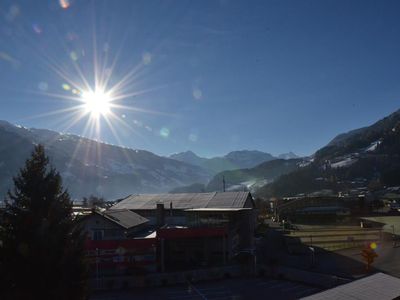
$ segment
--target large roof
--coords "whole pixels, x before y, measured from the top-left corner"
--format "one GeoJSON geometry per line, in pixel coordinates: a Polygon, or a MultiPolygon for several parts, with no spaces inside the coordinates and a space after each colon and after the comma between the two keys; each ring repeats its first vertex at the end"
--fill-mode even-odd
{"type": "Polygon", "coordinates": [[[143,224],[149,221],[149,220],[129,210],[125,209],[119,209],[115,210],[108,210],[101,212],[95,212],[102,216],[111,221],[127,229],[143,224]]]}
{"type": "Polygon", "coordinates": [[[301,299],[314,300],[328,300],[332,299],[338,300],[345,299],[376,300],[376,299],[383,300],[391,300],[400,296],[400,279],[395,277],[390,276],[383,273],[378,273],[331,289],[301,299]]]}
{"type": "Polygon", "coordinates": [[[211,208],[244,208],[246,200],[251,197],[249,192],[213,192],[211,193],[192,193],[170,194],[142,194],[129,196],[113,206],[111,209],[149,210],[155,209],[158,203],[163,203],[165,208],[169,208],[172,202],[173,209],[179,209],[186,210],[184,209],[211,208]]]}

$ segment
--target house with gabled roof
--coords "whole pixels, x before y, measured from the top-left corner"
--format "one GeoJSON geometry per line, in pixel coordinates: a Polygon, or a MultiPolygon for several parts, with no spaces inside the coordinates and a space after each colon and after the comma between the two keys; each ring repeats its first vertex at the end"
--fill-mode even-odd
{"type": "Polygon", "coordinates": [[[219,215],[231,213],[237,213],[241,211],[254,210],[255,206],[253,199],[250,192],[211,192],[209,193],[192,193],[170,194],[145,194],[131,195],[123,199],[112,207],[111,210],[118,209],[128,209],[141,215],[149,219],[150,224],[156,225],[162,223],[172,225],[188,225],[188,215],[198,214],[197,215],[209,214],[213,212],[219,215]],[[161,207],[163,207],[163,212],[160,212],[161,207]]]}
{"type": "Polygon", "coordinates": [[[117,209],[113,210],[106,210],[102,211],[98,210],[93,210],[92,213],[81,218],[80,222],[89,239],[97,241],[100,240],[118,240],[132,238],[137,233],[144,229],[148,225],[149,220],[143,217],[138,214],[127,209],[117,209]]]}
{"type": "Polygon", "coordinates": [[[154,194],[131,195],[123,199],[109,209],[112,210],[127,209],[148,219],[148,224],[157,228],[157,239],[161,255],[160,260],[161,270],[175,268],[179,266],[201,266],[223,264],[242,253],[246,253],[251,256],[254,252],[254,235],[256,216],[256,211],[254,202],[250,192],[213,192],[211,193],[154,194]]]}

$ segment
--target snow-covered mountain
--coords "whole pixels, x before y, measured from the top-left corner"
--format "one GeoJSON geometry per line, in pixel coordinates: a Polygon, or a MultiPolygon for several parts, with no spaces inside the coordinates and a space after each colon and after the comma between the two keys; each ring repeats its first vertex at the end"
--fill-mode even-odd
{"type": "Polygon", "coordinates": [[[242,150],[240,151],[234,151],[230,152],[224,156],[218,157],[206,158],[200,157],[191,151],[183,152],[171,155],[170,158],[180,161],[188,163],[199,166],[207,170],[212,174],[216,174],[223,171],[255,167],[261,163],[277,159],[270,154],[261,151],[253,150],[242,150]]]}
{"type": "Polygon", "coordinates": [[[189,151],[182,152],[178,153],[175,153],[169,156],[169,158],[179,161],[187,163],[198,166],[202,166],[208,159],[199,156],[193,152],[189,150],[189,151]]]}
{"type": "Polygon", "coordinates": [[[0,121],[0,199],[4,196],[7,190],[12,188],[12,176],[15,176],[31,153],[34,144],[43,144],[51,162],[61,174],[64,185],[75,199],[92,194],[104,197],[108,199],[113,199],[134,193],[157,192],[165,192],[179,186],[191,184],[197,182],[207,182],[210,176],[207,171],[198,166],[159,156],[147,151],[130,149],[95,141],[75,135],[65,134],[43,129],[30,129],[13,125],[5,121],[0,121]]]}
{"type": "Polygon", "coordinates": [[[276,158],[283,159],[287,159],[285,160],[292,159],[300,158],[300,157],[291,151],[290,152],[281,154],[277,156],[279,157],[276,158]]]}
{"type": "Polygon", "coordinates": [[[358,188],[365,188],[376,189],[385,186],[400,186],[400,109],[369,126],[338,135],[324,147],[317,151],[309,161],[301,165],[299,169],[280,177],[275,181],[257,190],[258,195],[266,198],[280,196],[293,196],[299,194],[312,193],[322,190],[330,190],[334,192],[348,192],[358,188]]]}
{"type": "Polygon", "coordinates": [[[206,187],[207,191],[222,191],[222,182],[225,181],[226,190],[249,190],[252,192],[256,191],[260,187],[273,181],[280,176],[291,172],[299,168],[302,162],[303,164],[303,159],[275,159],[260,164],[255,167],[235,170],[225,171],[216,174],[206,187]]]}

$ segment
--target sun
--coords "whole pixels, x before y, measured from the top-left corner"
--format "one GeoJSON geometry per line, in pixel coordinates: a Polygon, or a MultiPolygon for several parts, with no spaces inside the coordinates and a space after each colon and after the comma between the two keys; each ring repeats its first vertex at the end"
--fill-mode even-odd
{"type": "Polygon", "coordinates": [[[81,97],[82,101],[84,102],[84,106],[85,112],[91,114],[92,117],[106,116],[110,113],[111,109],[111,102],[112,98],[110,94],[101,89],[98,88],[93,91],[86,91],[82,92],[81,97]]]}

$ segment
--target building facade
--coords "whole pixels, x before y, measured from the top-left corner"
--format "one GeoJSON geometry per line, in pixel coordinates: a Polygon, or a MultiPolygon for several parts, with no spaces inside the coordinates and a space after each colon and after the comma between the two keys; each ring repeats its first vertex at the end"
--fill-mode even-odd
{"type": "Polygon", "coordinates": [[[253,199],[249,192],[215,192],[211,193],[158,194],[131,195],[118,203],[110,209],[128,209],[150,220],[149,224],[157,228],[158,249],[161,272],[179,266],[184,267],[220,265],[225,264],[241,254],[246,253],[250,254],[254,252],[254,235],[256,216],[256,211],[253,199]]]}

